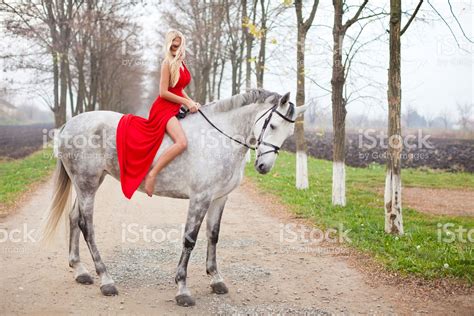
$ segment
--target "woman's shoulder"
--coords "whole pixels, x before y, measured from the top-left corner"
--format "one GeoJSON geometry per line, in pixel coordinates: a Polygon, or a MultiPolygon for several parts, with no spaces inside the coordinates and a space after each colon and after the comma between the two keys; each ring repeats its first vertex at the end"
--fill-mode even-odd
{"type": "Polygon", "coordinates": [[[161,63],[161,67],[162,71],[164,70],[168,70],[169,72],[170,66],[169,61],[166,59],[164,59],[161,63]]]}

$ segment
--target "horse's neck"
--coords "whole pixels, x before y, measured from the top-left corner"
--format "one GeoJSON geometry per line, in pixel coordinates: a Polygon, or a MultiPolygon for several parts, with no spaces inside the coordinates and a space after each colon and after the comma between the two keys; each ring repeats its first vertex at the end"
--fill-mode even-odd
{"type": "Polygon", "coordinates": [[[226,99],[214,101],[205,106],[210,108],[208,109],[213,112],[227,112],[244,106],[255,102],[256,95],[255,93],[247,92],[248,93],[243,93],[235,95],[226,99]]]}
{"type": "Polygon", "coordinates": [[[258,111],[263,109],[264,105],[260,103],[253,103],[248,105],[241,107],[235,109],[227,112],[211,113],[209,117],[211,121],[215,120],[220,123],[219,125],[215,124],[219,127],[226,133],[231,136],[237,136],[241,141],[243,136],[247,142],[249,138],[252,134],[252,128],[258,111]]]}

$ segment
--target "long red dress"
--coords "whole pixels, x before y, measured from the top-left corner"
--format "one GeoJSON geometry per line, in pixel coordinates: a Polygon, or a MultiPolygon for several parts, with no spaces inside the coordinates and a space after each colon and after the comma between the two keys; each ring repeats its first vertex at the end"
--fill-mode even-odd
{"type": "MultiPolygon", "coordinates": [[[[148,119],[131,114],[124,114],[118,124],[116,132],[116,139],[118,159],[120,170],[120,180],[123,193],[129,200],[141,183],[148,172],[155,156],[161,144],[166,132],[166,125],[169,119],[176,115],[179,111],[181,105],[158,96],[151,107],[148,119]]],[[[169,87],[168,91],[184,98],[183,90],[191,80],[191,76],[189,71],[183,62],[184,68],[180,66],[180,77],[175,87],[169,87]]]]}

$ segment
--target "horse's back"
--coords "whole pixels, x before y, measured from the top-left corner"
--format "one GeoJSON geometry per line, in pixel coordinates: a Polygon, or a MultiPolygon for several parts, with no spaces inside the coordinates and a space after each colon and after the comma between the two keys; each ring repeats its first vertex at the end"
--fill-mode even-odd
{"type": "Polygon", "coordinates": [[[87,131],[98,128],[103,127],[111,127],[116,128],[120,119],[123,115],[122,113],[111,111],[104,111],[92,111],[84,112],[73,117],[69,120],[66,123],[64,130],[70,133],[74,132],[83,134],[87,131]]]}
{"type": "Polygon", "coordinates": [[[87,170],[94,174],[98,174],[105,170],[109,169],[111,173],[118,172],[116,165],[117,163],[115,138],[117,125],[123,114],[111,111],[89,111],[77,115],[68,120],[57,136],[58,138],[55,142],[57,150],[57,155],[72,173],[83,173],[87,170]]]}

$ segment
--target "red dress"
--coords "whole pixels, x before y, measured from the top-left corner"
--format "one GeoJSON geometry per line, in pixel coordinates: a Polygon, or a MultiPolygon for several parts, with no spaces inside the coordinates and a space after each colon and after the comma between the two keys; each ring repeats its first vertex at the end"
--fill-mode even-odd
{"type": "MultiPolygon", "coordinates": [[[[131,114],[124,114],[118,124],[116,132],[116,139],[118,160],[120,168],[120,179],[122,190],[125,196],[130,199],[139,186],[148,172],[155,156],[161,144],[166,132],[166,125],[169,119],[176,115],[179,111],[181,105],[158,96],[151,107],[148,119],[131,114]]],[[[191,76],[189,71],[183,62],[184,68],[180,67],[180,74],[179,79],[175,87],[169,87],[168,91],[184,98],[183,90],[191,80],[191,76]]]]}

